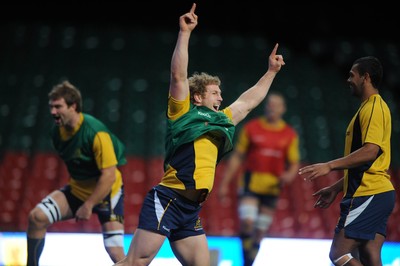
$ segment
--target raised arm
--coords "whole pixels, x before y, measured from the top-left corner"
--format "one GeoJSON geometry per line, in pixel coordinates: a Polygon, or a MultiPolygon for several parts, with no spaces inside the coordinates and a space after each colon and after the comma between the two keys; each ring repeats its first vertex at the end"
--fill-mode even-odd
{"type": "Polygon", "coordinates": [[[188,49],[190,36],[192,31],[197,25],[197,15],[193,12],[195,12],[196,4],[194,3],[190,11],[180,17],[179,21],[180,29],[178,36],[177,42],[174,50],[171,62],[171,67],[170,86],[169,90],[172,97],[178,100],[184,100],[189,93],[188,74],[188,64],[189,58],[188,49]]]}
{"type": "Polygon", "coordinates": [[[259,80],[255,85],[250,88],[240,95],[238,99],[229,106],[232,112],[233,122],[236,125],[241,121],[256,107],[261,103],[266,96],[275,77],[285,63],[283,59],[282,55],[277,55],[278,44],[276,44],[269,57],[269,66],[267,71],[259,80]]]}

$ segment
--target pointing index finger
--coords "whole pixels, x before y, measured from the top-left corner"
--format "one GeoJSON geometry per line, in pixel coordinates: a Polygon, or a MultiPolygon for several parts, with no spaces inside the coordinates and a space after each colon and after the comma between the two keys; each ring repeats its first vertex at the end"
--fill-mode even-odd
{"type": "Polygon", "coordinates": [[[274,57],[276,56],[277,50],[279,45],[280,44],[276,43],[274,48],[271,53],[271,56],[274,57]]]}
{"type": "Polygon", "coordinates": [[[193,3],[192,7],[191,8],[190,13],[194,13],[196,8],[196,3],[193,3]]]}

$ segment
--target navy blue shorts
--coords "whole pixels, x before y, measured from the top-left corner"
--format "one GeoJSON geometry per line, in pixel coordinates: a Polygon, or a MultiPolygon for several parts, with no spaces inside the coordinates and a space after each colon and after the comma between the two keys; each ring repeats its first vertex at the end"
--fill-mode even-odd
{"type": "Polygon", "coordinates": [[[396,195],[394,190],[370,196],[366,196],[350,198],[343,198],[340,204],[340,217],[334,233],[337,233],[344,228],[345,236],[356,239],[369,240],[375,239],[375,234],[377,233],[386,236],[387,221],[394,208],[396,195]]]}
{"type": "MultiPolygon", "coordinates": [[[[97,213],[100,224],[103,224],[110,221],[119,221],[120,223],[124,223],[124,199],[123,186],[121,189],[121,194],[117,195],[115,199],[110,199],[110,194],[103,199],[102,203],[95,205],[93,209],[93,213],[97,213]]],[[[72,211],[75,218],[76,211],[84,202],[78,198],[71,193],[71,188],[68,184],[60,189],[65,195],[67,199],[68,204],[72,211]]]]}
{"type": "Polygon", "coordinates": [[[278,196],[274,195],[265,195],[259,194],[249,191],[244,191],[246,192],[242,192],[238,195],[242,198],[243,197],[250,197],[257,198],[260,203],[262,206],[266,206],[271,208],[274,209],[277,207],[278,199],[279,199],[278,196]]]}
{"type": "Polygon", "coordinates": [[[144,200],[140,214],[138,228],[152,231],[167,236],[170,242],[192,236],[205,234],[199,217],[199,213],[201,209],[201,204],[188,200],[173,190],[163,186],[159,185],[152,188],[147,194],[144,200]]]}

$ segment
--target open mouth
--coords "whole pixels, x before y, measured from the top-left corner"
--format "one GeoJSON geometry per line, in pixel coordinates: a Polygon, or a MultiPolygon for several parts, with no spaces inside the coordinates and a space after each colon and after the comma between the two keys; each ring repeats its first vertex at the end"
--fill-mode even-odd
{"type": "Polygon", "coordinates": [[[219,105],[215,105],[213,106],[214,110],[218,111],[220,106],[219,105]]]}
{"type": "Polygon", "coordinates": [[[61,117],[57,116],[53,116],[54,122],[59,125],[60,123],[61,125],[61,117]]]}

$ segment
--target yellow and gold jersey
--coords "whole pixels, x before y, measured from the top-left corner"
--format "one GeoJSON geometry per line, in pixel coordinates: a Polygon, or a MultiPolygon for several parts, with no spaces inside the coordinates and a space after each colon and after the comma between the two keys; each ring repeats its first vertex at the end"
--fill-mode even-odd
{"type": "Polygon", "coordinates": [[[178,101],[170,97],[168,104],[168,123],[166,147],[165,173],[160,184],[170,188],[183,189],[206,189],[210,192],[213,188],[216,166],[221,157],[233,148],[232,141],[234,130],[234,126],[231,121],[232,117],[231,110],[227,108],[219,112],[214,111],[202,106],[191,106],[189,96],[183,101],[178,101]]]}
{"type": "Polygon", "coordinates": [[[350,122],[346,131],[345,146],[344,156],[349,154],[360,148],[366,143],[372,143],[377,145],[381,148],[378,156],[374,161],[345,171],[344,196],[352,197],[361,196],[366,196],[394,190],[388,171],[390,165],[391,155],[390,145],[391,139],[391,114],[387,105],[378,93],[370,97],[362,103],[359,109],[350,122]]]}

